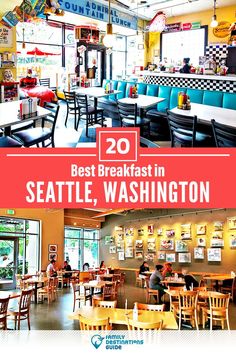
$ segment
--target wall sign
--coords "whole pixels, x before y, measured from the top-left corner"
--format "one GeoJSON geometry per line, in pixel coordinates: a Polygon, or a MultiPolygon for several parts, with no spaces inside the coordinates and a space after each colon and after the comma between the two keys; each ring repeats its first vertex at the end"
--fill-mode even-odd
{"type": "Polygon", "coordinates": [[[231,23],[224,21],[220,22],[219,22],[218,26],[214,28],[213,27],[213,32],[214,36],[218,37],[219,38],[224,38],[229,36],[230,35],[230,31],[231,23]]]}
{"type": "Polygon", "coordinates": [[[0,47],[5,48],[9,48],[13,46],[13,38],[12,29],[10,29],[4,26],[0,25],[0,47]]]}
{"type": "Polygon", "coordinates": [[[193,22],[191,23],[183,23],[182,26],[182,30],[190,30],[197,29],[201,28],[201,23],[199,22],[193,22]]]}
{"type": "Polygon", "coordinates": [[[164,32],[170,32],[181,31],[182,27],[181,26],[181,22],[179,22],[177,23],[167,24],[165,27],[164,32]]]}
{"type": "MultiPolygon", "coordinates": [[[[100,20],[108,23],[108,6],[100,4],[99,2],[88,0],[57,0],[61,8],[62,9],[68,12],[74,13],[78,15],[85,16],[94,19],[100,20]]],[[[111,23],[128,28],[136,30],[137,28],[137,17],[131,15],[113,8],[111,8],[111,23]]]]}

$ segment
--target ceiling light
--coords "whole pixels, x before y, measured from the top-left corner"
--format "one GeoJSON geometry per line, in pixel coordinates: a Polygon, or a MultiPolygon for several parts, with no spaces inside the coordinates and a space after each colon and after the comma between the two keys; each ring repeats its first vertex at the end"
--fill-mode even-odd
{"type": "Polygon", "coordinates": [[[103,44],[108,48],[112,48],[114,43],[114,37],[112,29],[112,25],[110,17],[111,16],[110,1],[111,0],[109,0],[108,9],[108,16],[107,32],[103,39],[103,44]]]}
{"type": "Polygon", "coordinates": [[[218,23],[216,13],[216,0],[214,0],[214,6],[213,10],[214,9],[212,20],[210,26],[210,27],[214,28],[218,26],[218,23]]]}

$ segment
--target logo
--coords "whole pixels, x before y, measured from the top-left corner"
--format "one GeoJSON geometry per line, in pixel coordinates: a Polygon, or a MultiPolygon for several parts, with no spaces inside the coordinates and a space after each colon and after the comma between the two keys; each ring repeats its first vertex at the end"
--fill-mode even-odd
{"type": "Polygon", "coordinates": [[[95,335],[91,338],[91,342],[96,349],[98,349],[101,345],[102,343],[105,338],[106,337],[103,337],[99,335],[95,335]]]}

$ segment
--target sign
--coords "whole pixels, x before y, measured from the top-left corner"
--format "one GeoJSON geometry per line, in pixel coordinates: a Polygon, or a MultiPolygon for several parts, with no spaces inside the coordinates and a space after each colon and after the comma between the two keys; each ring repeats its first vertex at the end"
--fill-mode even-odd
{"type": "MultiPolygon", "coordinates": [[[[89,0],[58,0],[58,4],[59,3],[62,10],[73,13],[83,16],[102,21],[108,22],[108,6],[102,4],[98,2],[89,0]]],[[[132,29],[137,30],[137,17],[124,12],[122,12],[114,8],[111,8],[111,20],[112,24],[118,25],[124,27],[132,29]]]]}
{"type": "Polygon", "coordinates": [[[182,26],[182,30],[188,30],[199,29],[201,27],[201,23],[199,22],[193,22],[191,23],[183,23],[182,26]]]}
{"type": "Polygon", "coordinates": [[[166,15],[162,12],[158,12],[151,21],[147,28],[149,31],[150,32],[157,32],[161,33],[165,28],[166,24],[166,15]]]}
{"type": "Polygon", "coordinates": [[[9,48],[13,46],[13,38],[12,29],[8,28],[4,26],[0,25],[0,47],[5,48],[9,48]]]}
{"type": "Polygon", "coordinates": [[[181,26],[181,22],[176,23],[168,24],[165,27],[164,31],[162,32],[170,32],[181,31],[182,27],[181,26]]]}
{"type": "Polygon", "coordinates": [[[229,30],[231,26],[231,23],[224,21],[221,22],[220,21],[217,27],[213,28],[213,32],[214,36],[220,38],[224,38],[230,35],[230,30],[229,30]]]}
{"type": "Polygon", "coordinates": [[[15,215],[15,210],[13,209],[8,209],[6,212],[7,215],[15,215]]]}

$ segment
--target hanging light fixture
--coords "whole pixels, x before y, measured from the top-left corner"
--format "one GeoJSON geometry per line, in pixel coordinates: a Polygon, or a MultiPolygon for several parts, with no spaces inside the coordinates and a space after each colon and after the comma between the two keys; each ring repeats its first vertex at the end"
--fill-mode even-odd
{"type": "Polygon", "coordinates": [[[24,0],[22,4],[23,8],[23,21],[22,36],[22,44],[21,53],[24,57],[26,55],[27,49],[26,51],[25,35],[25,15],[24,0]]]}
{"type": "Polygon", "coordinates": [[[114,37],[112,28],[111,17],[111,10],[110,1],[112,0],[109,0],[108,5],[108,17],[107,32],[103,39],[103,44],[108,48],[112,48],[114,43],[114,37]]]}
{"type": "Polygon", "coordinates": [[[214,10],[212,20],[210,25],[213,29],[214,28],[218,26],[218,23],[216,13],[216,0],[214,0],[214,10]]]}

